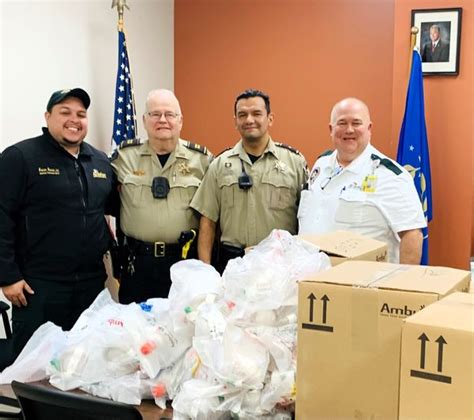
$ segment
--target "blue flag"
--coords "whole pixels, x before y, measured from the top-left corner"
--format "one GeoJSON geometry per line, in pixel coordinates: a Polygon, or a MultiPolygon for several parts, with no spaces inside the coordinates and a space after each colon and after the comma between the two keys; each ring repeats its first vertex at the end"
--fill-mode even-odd
{"type": "MultiPolygon", "coordinates": [[[[406,107],[400,134],[397,157],[397,160],[413,177],[416,189],[419,195],[427,222],[431,221],[432,217],[432,204],[431,181],[429,153],[426,128],[424,106],[423,81],[421,58],[418,50],[413,51],[412,65],[406,101],[406,107]]],[[[428,227],[423,230],[423,251],[421,264],[428,265],[428,227]]]]}
{"type": "Polygon", "coordinates": [[[124,140],[137,138],[137,130],[135,106],[134,102],[132,81],[125,36],[123,31],[119,29],[118,36],[118,67],[116,83],[114,120],[112,140],[117,145],[124,140]]]}

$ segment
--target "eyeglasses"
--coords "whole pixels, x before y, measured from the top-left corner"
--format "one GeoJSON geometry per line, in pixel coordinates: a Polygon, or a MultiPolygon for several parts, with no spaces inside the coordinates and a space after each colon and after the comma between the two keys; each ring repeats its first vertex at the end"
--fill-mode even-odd
{"type": "Polygon", "coordinates": [[[168,121],[172,121],[177,120],[175,119],[181,115],[176,113],[169,111],[166,112],[147,112],[148,117],[152,120],[157,121],[161,120],[162,116],[168,121]]]}

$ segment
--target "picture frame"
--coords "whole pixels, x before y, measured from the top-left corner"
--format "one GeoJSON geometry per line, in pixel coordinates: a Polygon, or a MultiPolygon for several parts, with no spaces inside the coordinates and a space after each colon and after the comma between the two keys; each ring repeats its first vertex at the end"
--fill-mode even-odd
{"type": "Polygon", "coordinates": [[[416,44],[422,59],[422,70],[424,75],[451,75],[455,76],[459,74],[462,12],[462,8],[446,8],[442,9],[414,9],[411,13],[411,24],[419,29],[416,44]]]}

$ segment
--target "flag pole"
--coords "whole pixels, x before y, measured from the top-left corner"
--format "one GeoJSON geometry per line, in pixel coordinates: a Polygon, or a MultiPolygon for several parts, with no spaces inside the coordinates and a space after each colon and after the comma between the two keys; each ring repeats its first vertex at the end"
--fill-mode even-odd
{"type": "Polygon", "coordinates": [[[411,29],[411,37],[410,46],[409,61],[408,74],[410,78],[412,63],[413,50],[416,44],[416,40],[419,29],[415,26],[414,25],[411,29]]]}
{"type": "Polygon", "coordinates": [[[129,6],[127,4],[127,0],[113,0],[111,8],[117,7],[118,17],[118,29],[119,31],[123,31],[123,25],[124,23],[123,18],[124,14],[124,10],[125,6],[128,10],[130,10],[129,6]]]}
{"type": "Polygon", "coordinates": [[[136,116],[136,110],[134,94],[133,83],[128,55],[128,49],[126,43],[126,37],[124,21],[124,12],[125,8],[130,9],[126,0],[113,0],[111,8],[117,8],[118,18],[118,23],[117,28],[119,36],[119,64],[116,85],[116,99],[114,115],[114,126],[112,138],[112,144],[118,145],[124,140],[134,140],[138,138],[138,132],[136,116]]]}

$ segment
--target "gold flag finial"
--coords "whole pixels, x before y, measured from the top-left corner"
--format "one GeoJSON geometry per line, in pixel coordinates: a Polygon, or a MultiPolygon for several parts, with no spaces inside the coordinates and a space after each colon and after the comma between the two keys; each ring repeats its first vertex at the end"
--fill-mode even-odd
{"type": "Polygon", "coordinates": [[[410,28],[411,29],[410,50],[409,61],[408,73],[410,77],[411,72],[412,60],[413,50],[415,47],[416,43],[417,35],[419,31],[418,27],[414,26],[410,28]]]}
{"type": "Polygon", "coordinates": [[[118,29],[121,30],[123,29],[123,22],[124,8],[130,9],[127,3],[127,0],[113,0],[111,8],[113,8],[117,7],[118,17],[118,29]]]}

